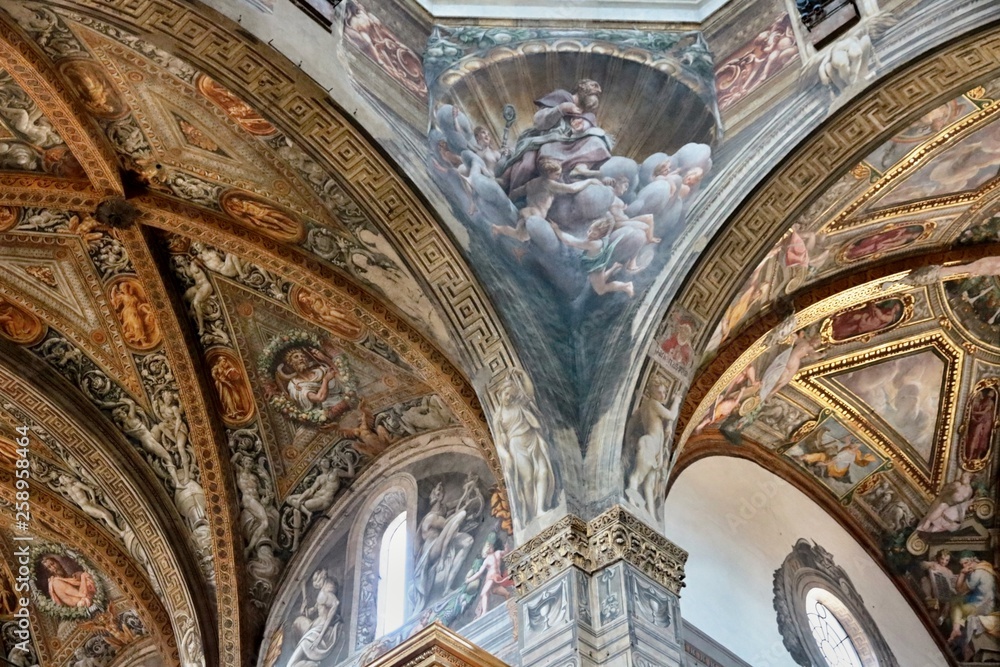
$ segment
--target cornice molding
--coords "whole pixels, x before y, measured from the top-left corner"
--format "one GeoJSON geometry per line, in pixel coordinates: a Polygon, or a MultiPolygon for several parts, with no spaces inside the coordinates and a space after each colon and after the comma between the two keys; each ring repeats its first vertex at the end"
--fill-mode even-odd
{"type": "Polygon", "coordinates": [[[447,628],[439,622],[435,622],[422,630],[399,646],[372,662],[367,667],[508,667],[508,665],[447,628]]]}
{"type": "Polygon", "coordinates": [[[617,505],[588,522],[572,515],[567,516],[507,555],[505,559],[519,597],[524,597],[570,567],[575,567],[588,575],[620,561],[626,562],[676,595],[684,585],[684,566],[689,554],[617,505]]]}

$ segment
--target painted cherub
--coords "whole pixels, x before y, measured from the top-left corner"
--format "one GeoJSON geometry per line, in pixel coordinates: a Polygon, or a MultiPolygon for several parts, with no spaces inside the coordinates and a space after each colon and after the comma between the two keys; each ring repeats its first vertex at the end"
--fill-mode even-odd
{"type": "MultiPolygon", "coordinates": [[[[651,244],[660,243],[661,239],[654,235],[654,216],[648,213],[630,217],[626,212],[626,204],[620,197],[629,191],[630,185],[629,178],[622,176],[604,179],[604,183],[613,189],[615,197],[609,209],[609,213],[615,222],[613,229],[616,230],[625,227],[638,230],[644,234],[646,243],[651,244]]],[[[639,270],[634,255],[625,268],[630,271],[639,270]]]]}
{"type": "Polygon", "coordinates": [[[493,235],[501,234],[523,241],[529,241],[529,236],[526,226],[527,221],[531,216],[546,219],[556,196],[562,194],[575,194],[592,185],[602,185],[598,179],[591,178],[568,184],[561,181],[562,173],[561,163],[551,158],[541,158],[538,163],[538,168],[542,175],[529,181],[511,193],[511,200],[514,201],[522,197],[526,198],[526,205],[520,209],[518,221],[514,227],[503,225],[492,225],[493,235]]]}
{"type": "Polygon", "coordinates": [[[609,279],[623,266],[620,262],[613,261],[614,253],[617,241],[610,238],[616,220],[608,214],[590,224],[586,238],[580,238],[564,232],[554,223],[550,223],[556,236],[567,245],[584,251],[581,260],[581,266],[588,274],[591,286],[596,294],[601,295],[612,292],[624,292],[630,297],[634,297],[634,287],[631,281],[626,282],[609,279]]]}
{"type": "Polygon", "coordinates": [[[489,600],[491,595],[497,595],[506,600],[511,597],[508,588],[511,584],[510,578],[502,574],[503,556],[507,553],[498,542],[487,541],[483,544],[482,551],[483,562],[478,571],[467,576],[465,583],[470,584],[479,580],[484,579],[479,595],[479,599],[476,609],[475,618],[481,617],[489,609],[489,600]]]}

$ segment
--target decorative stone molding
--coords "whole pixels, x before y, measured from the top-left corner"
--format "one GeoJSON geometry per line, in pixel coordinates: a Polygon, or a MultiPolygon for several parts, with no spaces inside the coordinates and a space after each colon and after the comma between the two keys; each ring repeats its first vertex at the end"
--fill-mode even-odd
{"type": "Polygon", "coordinates": [[[439,623],[435,622],[388,653],[369,663],[368,667],[508,667],[506,664],[439,623]]]}
{"type": "Polygon", "coordinates": [[[572,515],[567,516],[506,556],[506,562],[519,597],[523,597],[568,568],[575,567],[589,575],[616,562],[625,561],[676,595],[683,586],[684,570],[687,553],[617,505],[587,523],[572,515]]]}
{"type": "Polygon", "coordinates": [[[786,648],[797,663],[804,666],[823,663],[825,659],[814,638],[808,618],[809,611],[806,604],[808,592],[812,589],[820,589],[824,594],[822,600],[847,633],[864,666],[896,667],[898,663],[845,570],[834,562],[831,554],[819,545],[800,538],[781,566],[774,572],[774,603],[779,630],[786,648]]]}
{"type": "Polygon", "coordinates": [[[568,515],[556,523],[508,554],[505,559],[510,575],[514,582],[519,598],[524,596],[550,580],[556,575],[572,566],[586,572],[592,572],[590,564],[589,527],[586,522],[572,515],[568,515]]]}

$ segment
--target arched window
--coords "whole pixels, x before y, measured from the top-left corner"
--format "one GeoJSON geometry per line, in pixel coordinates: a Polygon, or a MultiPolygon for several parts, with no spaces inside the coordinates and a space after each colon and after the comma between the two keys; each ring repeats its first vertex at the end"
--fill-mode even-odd
{"type": "MultiPolygon", "coordinates": [[[[839,600],[831,599],[832,595],[826,590],[819,588],[813,588],[808,591],[806,598],[806,611],[810,630],[819,650],[829,667],[863,667],[863,663],[851,638],[838,616],[831,608],[843,607],[839,600]],[[830,607],[824,601],[831,603],[830,607]]],[[[847,610],[842,608],[841,615],[847,610]]]]}
{"type": "Polygon", "coordinates": [[[801,538],[774,575],[774,606],[777,613],[778,628],[784,644],[797,664],[807,667],[900,667],[846,572],[834,562],[832,555],[818,545],[801,538]]]}
{"type": "Polygon", "coordinates": [[[382,536],[379,557],[379,574],[376,597],[377,605],[376,638],[398,629],[403,623],[405,619],[406,591],[406,565],[408,549],[406,522],[406,512],[402,511],[390,522],[382,536]]]}

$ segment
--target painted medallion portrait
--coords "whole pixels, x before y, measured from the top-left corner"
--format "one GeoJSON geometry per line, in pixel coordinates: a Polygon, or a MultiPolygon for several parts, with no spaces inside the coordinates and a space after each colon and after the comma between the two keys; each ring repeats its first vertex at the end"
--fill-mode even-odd
{"type": "Polygon", "coordinates": [[[125,342],[131,347],[138,350],[148,350],[156,346],[161,341],[161,334],[151,305],[141,284],[135,278],[127,277],[112,283],[108,290],[108,297],[125,342]]]}
{"type": "Polygon", "coordinates": [[[968,401],[962,428],[961,461],[963,469],[975,472],[983,469],[987,466],[1000,419],[1000,378],[988,378],[977,385],[968,401]]]}
{"type": "Polygon", "coordinates": [[[843,343],[856,340],[866,341],[876,334],[891,331],[913,316],[913,298],[910,294],[905,296],[879,300],[873,300],[836,314],[824,321],[821,327],[821,333],[825,343],[843,343]]]}
{"type": "Polygon", "coordinates": [[[59,63],[59,69],[67,83],[89,113],[102,118],[113,119],[121,118],[130,110],[118,90],[114,86],[107,74],[97,61],[86,59],[67,59],[59,63]]]}
{"type": "Polygon", "coordinates": [[[89,618],[104,608],[106,600],[104,588],[95,570],[79,553],[58,545],[46,545],[33,548],[30,555],[35,579],[31,580],[33,596],[38,607],[45,614],[65,620],[89,618]]]}
{"type": "Polygon", "coordinates": [[[672,312],[667,324],[651,349],[651,356],[662,365],[675,372],[682,375],[690,369],[695,360],[695,355],[692,343],[699,326],[693,317],[687,312],[672,312]]]}
{"type": "Polygon", "coordinates": [[[0,231],[5,231],[16,227],[21,218],[21,209],[17,207],[0,206],[0,231]]]}
{"type": "Polygon", "coordinates": [[[360,340],[364,337],[366,330],[353,314],[344,308],[340,308],[330,300],[306,288],[296,286],[293,291],[290,300],[302,316],[319,324],[337,336],[347,340],[355,341],[360,340]]]}
{"type": "Polygon", "coordinates": [[[257,368],[266,381],[265,391],[273,408],[292,421],[321,428],[335,427],[342,416],[358,405],[357,389],[348,357],[330,341],[304,331],[299,330],[273,338],[264,349],[257,368]]]}
{"type": "Polygon", "coordinates": [[[46,327],[39,318],[17,305],[0,297],[0,336],[18,344],[29,345],[41,340],[45,333],[46,327]]]}
{"type": "Polygon", "coordinates": [[[240,426],[246,424],[254,415],[256,411],[252,393],[241,363],[233,353],[222,347],[210,350],[206,356],[223,420],[230,426],[240,426]]]}
{"type": "Polygon", "coordinates": [[[935,222],[922,222],[924,223],[897,226],[893,225],[874,234],[860,238],[845,245],[838,254],[837,260],[842,264],[849,263],[864,259],[872,260],[887,253],[895,251],[927,238],[933,231],[935,227],[935,222]]]}

